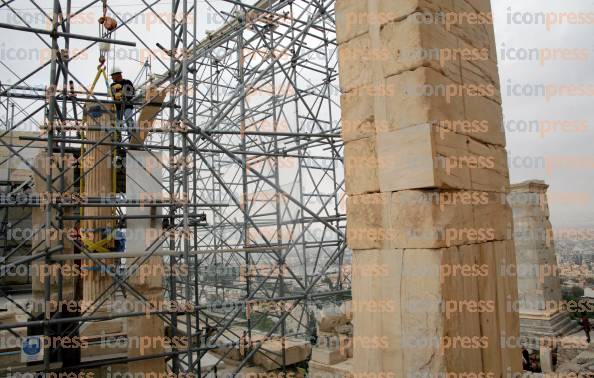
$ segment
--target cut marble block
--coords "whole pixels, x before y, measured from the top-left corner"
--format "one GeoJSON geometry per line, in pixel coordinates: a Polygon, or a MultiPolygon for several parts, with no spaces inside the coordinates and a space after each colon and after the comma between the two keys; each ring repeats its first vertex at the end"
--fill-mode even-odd
{"type": "Polygon", "coordinates": [[[469,161],[471,179],[472,185],[472,189],[503,193],[507,193],[510,185],[507,155],[505,149],[501,147],[485,144],[469,138],[468,143],[469,157],[473,158],[477,161],[477,165],[472,165],[469,161]]]}
{"type": "MultiPolygon", "coordinates": [[[[162,176],[159,162],[160,156],[141,151],[128,151],[126,159],[126,192],[129,199],[143,200],[145,195],[158,198],[163,189],[159,181],[162,176]]],[[[147,259],[143,257],[127,259],[128,267],[136,264],[137,271],[129,278],[128,283],[137,290],[152,304],[164,301],[162,283],[164,273],[162,257],[153,256],[147,259]]],[[[128,336],[137,340],[151,340],[148,347],[130,343],[128,347],[128,357],[134,357],[161,353],[165,350],[158,342],[154,344],[155,340],[164,335],[164,324],[162,319],[154,314],[148,317],[133,317],[127,319],[128,336]]],[[[162,231],[158,219],[129,219],[127,223],[126,244],[126,252],[142,252],[148,254],[160,245],[154,243],[162,231]]],[[[164,357],[128,363],[128,372],[148,374],[166,372],[167,367],[164,357]]],[[[156,215],[160,214],[160,209],[153,207],[136,207],[128,209],[128,214],[148,216],[152,214],[156,215]]],[[[130,295],[130,305],[144,309],[151,308],[148,304],[140,301],[130,295]]]]}
{"type": "Polygon", "coordinates": [[[480,314],[493,312],[496,308],[495,301],[481,300],[478,285],[483,278],[485,268],[480,265],[480,250],[483,244],[461,246],[456,250],[447,250],[443,252],[441,266],[442,288],[445,306],[444,335],[443,349],[447,357],[448,371],[456,372],[471,371],[485,371],[481,356],[482,350],[492,343],[498,342],[497,337],[493,340],[481,333],[480,314]],[[456,339],[462,341],[456,344],[456,339]]]}
{"type": "Polygon", "coordinates": [[[311,353],[311,344],[302,340],[288,339],[283,342],[275,339],[266,341],[262,348],[254,355],[253,360],[254,364],[263,368],[268,371],[272,371],[280,368],[283,362],[282,355],[283,347],[284,349],[284,356],[286,365],[293,365],[305,361],[311,353]]]}
{"type": "Polygon", "coordinates": [[[383,26],[380,32],[381,44],[379,51],[372,50],[375,57],[381,60],[384,78],[422,67],[431,67],[457,83],[461,83],[461,66],[460,55],[454,51],[458,46],[458,39],[442,27],[435,27],[435,25],[419,22],[423,15],[417,12],[400,21],[389,23],[383,26]]]}
{"type": "MultiPolygon", "coordinates": [[[[162,176],[160,165],[160,155],[141,151],[133,151],[128,153],[126,160],[126,172],[127,176],[126,189],[128,198],[142,201],[148,199],[156,198],[161,199],[163,186],[159,180],[162,176]]],[[[126,252],[143,252],[148,253],[156,248],[155,242],[162,233],[160,220],[148,219],[130,219],[127,223],[127,227],[126,252]]],[[[154,215],[160,215],[162,209],[146,206],[148,207],[136,207],[128,209],[128,214],[133,215],[138,215],[149,216],[154,213],[154,215]]]]}
{"type": "Polygon", "coordinates": [[[370,1],[352,0],[336,0],[336,5],[337,23],[341,24],[337,29],[337,40],[341,43],[347,42],[353,38],[368,31],[370,25],[382,26],[390,22],[403,19],[413,13],[420,11],[430,13],[434,13],[438,11],[451,11],[451,1],[411,0],[370,1]]]}
{"type": "Polygon", "coordinates": [[[472,206],[448,205],[438,192],[430,191],[399,191],[391,194],[390,203],[384,209],[384,226],[387,230],[388,240],[385,247],[398,248],[436,248],[469,243],[467,230],[473,229],[473,219],[472,206]]]}
{"type": "MultiPolygon", "coordinates": [[[[25,131],[11,131],[1,138],[4,142],[17,150],[20,149],[16,147],[24,147],[26,146],[34,151],[39,152],[39,148],[47,147],[47,141],[36,141],[21,139],[21,137],[29,138],[32,137],[37,137],[37,138],[45,136],[45,133],[25,131]]],[[[0,155],[4,156],[5,153],[11,154],[11,153],[6,146],[5,148],[3,143],[0,149],[0,155]]]]}
{"type": "Polygon", "coordinates": [[[439,341],[428,340],[427,335],[443,335],[443,325],[440,302],[441,298],[440,267],[441,255],[432,251],[370,250],[372,251],[353,251],[353,265],[374,263],[387,266],[388,274],[375,276],[354,274],[352,283],[354,323],[354,365],[356,373],[397,372],[401,372],[403,377],[413,373],[443,371],[443,359],[437,357],[440,353],[439,341]],[[363,340],[373,343],[372,347],[363,347],[363,340]]]}
{"type": "Polygon", "coordinates": [[[554,242],[552,226],[548,218],[527,217],[525,218],[514,218],[514,239],[518,248],[545,251],[550,248],[553,248],[553,255],[543,253],[543,256],[554,256],[554,242]]]}
{"type": "Polygon", "coordinates": [[[80,328],[80,333],[84,335],[91,336],[95,336],[105,334],[113,334],[120,333],[124,332],[124,328],[125,320],[119,319],[114,319],[112,320],[103,321],[95,322],[87,322],[83,324],[80,328]]]}
{"type": "Polygon", "coordinates": [[[340,87],[343,92],[348,92],[356,88],[371,84],[373,76],[373,70],[370,68],[374,58],[371,44],[371,40],[368,33],[359,36],[343,44],[339,45],[338,49],[340,78],[340,87]],[[361,71],[361,67],[369,67],[369,69],[361,71]]]}
{"type": "Polygon", "coordinates": [[[450,32],[462,40],[476,48],[485,48],[489,49],[489,56],[492,61],[497,61],[497,56],[490,0],[451,0],[452,6],[459,15],[467,16],[466,21],[475,14],[477,15],[476,22],[462,22],[450,23],[449,28],[450,32]]]}
{"type": "MultiPolygon", "coordinates": [[[[479,141],[500,146],[505,145],[501,106],[496,102],[484,96],[490,94],[488,88],[481,91],[471,91],[446,77],[441,73],[431,68],[423,67],[386,78],[385,103],[386,125],[377,132],[397,130],[413,125],[432,123],[438,123],[445,129],[442,133],[453,132],[471,137],[479,141]],[[393,104],[402,104],[397,107],[393,104]]],[[[376,122],[382,121],[376,116],[376,122]]]]}
{"type": "Polygon", "coordinates": [[[334,365],[338,363],[342,362],[346,360],[345,356],[342,355],[340,349],[333,349],[313,347],[312,352],[311,360],[320,363],[328,365],[334,365]]]}
{"type": "Polygon", "coordinates": [[[540,351],[539,357],[541,357],[539,359],[541,363],[541,369],[543,373],[550,373],[554,372],[553,362],[552,349],[552,348],[543,346],[540,351]]]}
{"type": "Polygon", "coordinates": [[[427,124],[443,121],[455,121],[464,119],[463,97],[459,95],[459,84],[444,76],[440,72],[428,67],[423,67],[408,71],[386,78],[386,94],[385,105],[386,121],[390,131],[401,129],[414,125],[427,124]]]}
{"type": "MultiPolygon", "coordinates": [[[[130,151],[126,159],[126,172],[127,176],[126,189],[128,198],[143,201],[146,197],[153,198],[160,198],[162,191],[162,187],[159,179],[162,175],[159,162],[161,156],[141,151],[130,151]]],[[[155,249],[159,250],[157,240],[162,232],[159,220],[145,218],[147,219],[129,219],[127,223],[126,252],[143,252],[147,254],[155,249]]],[[[149,266],[144,268],[144,272],[139,271],[131,277],[131,283],[140,287],[145,286],[150,289],[163,286],[160,282],[163,274],[162,258],[153,256],[143,263],[149,266]]],[[[159,215],[161,210],[156,207],[134,207],[128,209],[128,214],[148,216],[152,214],[159,215]]],[[[144,260],[130,259],[139,262],[144,260]]]]}
{"type": "Polygon", "coordinates": [[[376,2],[375,8],[380,16],[380,25],[397,20],[403,19],[409,15],[420,11],[421,12],[429,14],[434,14],[438,12],[451,12],[453,8],[450,0],[443,1],[423,0],[402,0],[382,1],[380,0],[376,2]]]}
{"type": "MultiPolygon", "coordinates": [[[[19,182],[27,180],[32,177],[37,176],[30,167],[36,168],[41,174],[48,171],[48,164],[40,164],[47,161],[47,155],[43,149],[47,147],[47,142],[41,141],[35,141],[20,139],[22,137],[43,137],[43,134],[36,132],[12,131],[1,138],[0,149],[0,180],[19,182]],[[10,148],[6,147],[7,144],[10,148]]],[[[45,176],[40,178],[45,181],[45,176]]]]}
{"type": "Polygon", "coordinates": [[[337,39],[339,43],[346,42],[369,31],[368,14],[368,9],[367,2],[355,0],[337,0],[335,6],[337,17],[337,21],[343,26],[337,29],[337,39]]]}
{"type": "Polygon", "coordinates": [[[163,280],[165,269],[161,256],[153,256],[147,259],[141,258],[138,263],[142,262],[133,274],[128,278],[127,282],[136,289],[142,292],[154,290],[163,290],[163,280]]]}
{"type": "Polygon", "coordinates": [[[566,311],[560,311],[558,304],[562,299],[561,287],[555,251],[554,239],[549,214],[547,195],[548,186],[542,181],[535,180],[512,185],[508,198],[512,206],[514,223],[514,236],[517,256],[518,274],[519,303],[521,323],[521,335],[533,340],[542,337],[556,337],[565,335],[573,331],[569,315],[566,311]]]}
{"type": "MultiPolygon", "coordinates": [[[[358,85],[369,83],[374,69],[381,69],[381,77],[388,77],[422,67],[430,67],[457,83],[462,83],[461,70],[462,72],[461,58],[472,59],[472,54],[467,56],[460,53],[458,49],[459,42],[457,38],[443,28],[417,21],[423,16],[419,13],[415,13],[401,21],[388,23],[382,27],[379,37],[379,44],[373,44],[372,37],[369,33],[363,34],[339,46],[342,90],[349,91],[358,85]],[[371,68],[358,81],[354,81],[356,73],[360,71],[357,67],[362,64],[366,64],[371,68]]],[[[481,58],[481,54],[477,51],[476,58],[481,58]]],[[[470,70],[469,76],[475,70],[470,70]]]]}
{"type": "MultiPolygon", "coordinates": [[[[380,277],[386,281],[381,281],[379,277],[371,277],[367,275],[352,274],[352,293],[353,299],[352,303],[353,319],[353,352],[354,366],[357,371],[372,373],[381,369],[384,351],[378,349],[378,343],[382,334],[381,320],[385,317],[396,320],[401,312],[395,310],[397,304],[384,299],[381,288],[391,283],[392,277],[402,273],[397,270],[399,265],[395,265],[393,270],[380,277]],[[357,340],[375,339],[376,343],[375,348],[363,348],[357,345],[357,340]],[[376,308],[381,305],[383,311],[368,311],[367,309],[372,306],[376,308]],[[390,278],[389,273],[393,274],[390,278]]],[[[384,264],[376,250],[364,251],[353,250],[353,266],[374,265],[384,264]]],[[[397,291],[398,287],[393,285],[392,290],[397,291]]],[[[388,343],[385,339],[384,347],[388,348],[388,343]]],[[[395,341],[400,339],[391,339],[395,341]]]]}
{"type": "Polygon", "coordinates": [[[509,176],[507,170],[507,157],[503,148],[485,144],[456,133],[443,133],[441,128],[431,124],[423,124],[377,135],[376,142],[380,190],[385,192],[401,190],[430,188],[453,189],[468,189],[497,192],[507,192],[509,185],[509,176]]]}
{"type": "Polygon", "coordinates": [[[308,377],[313,378],[354,378],[353,372],[352,359],[349,359],[345,361],[334,365],[330,365],[322,364],[310,360],[308,366],[308,377]]]}
{"type": "MultiPolygon", "coordinates": [[[[59,272],[62,271],[62,300],[74,300],[75,282],[77,278],[72,260],[61,264],[53,264],[49,267],[45,266],[44,259],[38,259],[31,262],[30,271],[33,297],[38,305],[44,302],[44,288],[46,279],[50,281],[50,295],[53,302],[61,296],[58,291],[59,285],[59,272]]],[[[46,246],[50,248],[63,242],[64,247],[61,253],[68,254],[74,253],[74,247],[72,242],[69,238],[74,227],[74,221],[64,221],[63,233],[55,229],[49,232],[45,230],[46,214],[46,207],[31,207],[31,220],[32,230],[38,231],[31,239],[31,255],[44,254],[46,246]]],[[[37,155],[30,161],[40,174],[49,175],[50,167],[54,178],[60,173],[56,161],[48,164],[45,152],[37,150],[37,155]]],[[[34,190],[35,194],[47,193],[46,188],[45,178],[34,174],[34,190]]],[[[64,184],[66,189],[73,183],[74,173],[71,168],[64,173],[64,184]]],[[[54,207],[50,212],[50,218],[52,222],[57,223],[58,214],[54,207]]],[[[62,211],[64,216],[72,216],[74,208],[66,208],[62,211]]],[[[53,186],[59,192],[58,179],[53,186]]],[[[65,158],[73,158],[71,154],[66,154],[65,158]]],[[[71,188],[65,192],[72,192],[71,188]]],[[[46,196],[45,201],[49,200],[46,196]]]]}
{"type": "Polygon", "coordinates": [[[351,141],[367,137],[374,136],[376,132],[375,128],[374,105],[374,96],[365,88],[358,88],[341,96],[342,122],[342,137],[345,143],[351,141]]]}
{"type": "Polygon", "coordinates": [[[512,209],[506,201],[505,193],[477,191],[471,191],[473,194],[478,193],[480,202],[473,206],[473,224],[475,229],[480,230],[485,230],[493,235],[492,237],[482,241],[499,240],[512,240],[513,235],[512,209]]]}
{"type": "Polygon", "coordinates": [[[498,104],[501,104],[501,97],[497,64],[490,60],[476,61],[469,61],[461,61],[461,81],[468,89],[467,93],[471,94],[470,89],[474,86],[482,89],[483,96],[493,101],[498,104]]]}
{"type": "Polygon", "coordinates": [[[444,126],[449,126],[448,129],[467,135],[481,142],[504,147],[506,146],[506,140],[503,125],[503,121],[501,105],[487,98],[479,96],[466,96],[463,98],[464,104],[464,122],[453,122],[443,123],[444,126]]]}
{"type": "Polygon", "coordinates": [[[353,265],[372,263],[385,266],[387,274],[371,276],[355,272],[353,276],[353,297],[358,299],[354,306],[354,323],[355,329],[354,356],[356,368],[369,372],[388,371],[401,372],[406,376],[408,372],[436,373],[441,371],[460,372],[494,371],[497,376],[508,367],[518,367],[519,359],[507,355],[515,355],[518,350],[508,351],[500,343],[499,334],[513,335],[519,326],[516,313],[508,312],[506,304],[507,295],[499,296],[496,292],[509,293],[509,298],[514,298],[514,276],[506,277],[498,266],[504,258],[513,258],[513,243],[504,241],[441,249],[422,249],[353,251],[353,265]],[[357,339],[378,339],[377,349],[363,348],[357,339]],[[458,267],[467,267],[474,269],[462,270],[458,267]]]}
{"type": "Polygon", "coordinates": [[[522,218],[549,218],[550,215],[547,196],[548,185],[544,181],[535,180],[511,185],[508,200],[513,209],[514,218],[519,220],[522,218]]]}
{"type": "Polygon", "coordinates": [[[460,96],[459,85],[431,68],[419,68],[413,71],[408,71],[388,78],[380,85],[369,84],[358,87],[343,95],[341,99],[344,125],[342,133],[345,141],[350,141],[422,124],[437,124],[441,125],[440,138],[443,139],[454,133],[468,136],[480,142],[503,147],[506,143],[504,134],[501,107],[498,103],[483,96],[472,95],[460,96]],[[383,111],[377,114],[374,103],[383,111]],[[448,88],[452,88],[448,96],[448,88]],[[397,103],[403,105],[393,106],[397,103]]]}
{"type": "Polygon", "coordinates": [[[421,124],[395,131],[378,135],[376,139],[377,148],[379,181],[381,191],[385,192],[411,189],[434,188],[448,188],[467,189],[471,188],[469,168],[463,163],[458,167],[456,162],[462,157],[468,156],[467,138],[461,135],[453,133],[446,133],[442,139],[436,127],[431,124],[421,124]]]}
{"type": "Polygon", "coordinates": [[[497,196],[492,193],[471,191],[413,191],[403,191],[392,193],[389,205],[384,208],[384,225],[387,229],[386,234],[390,235],[389,241],[386,246],[392,248],[440,248],[466,244],[473,244],[491,241],[508,239],[510,226],[511,210],[505,203],[497,202],[497,196]]]}
{"type": "MultiPolygon", "coordinates": [[[[481,298],[496,298],[497,304],[496,314],[486,313],[481,314],[481,328],[493,333],[492,338],[497,334],[502,339],[490,346],[501,350],[501,364],[504,373],[507,368],[511,367],[514,372],[521,364],[521,355],[517,339],[519,335],[519,320],[518,313],[509,304],[518,300],[517,276],[511,272],[504,271],[503,267],[507,264],[515,265],[516,261],[514,243],[510,240],[482,244],[480,251],[480,262],[488,266],[490,278],[495,276],[497,280],[485,279],[479,281],[481,298]],[[497,328],[487,328],[495,322],[499,323],[497,328]],[[496,316],[491,319],[491,315],[496,316]]],[[[489,367],[489,363],[494,367],[487,371],[495,371],[500,358],[491,354],[488,348],[483,353],[483,359],[487,362],[484,366],[489,367]]]]}
{"type": "Polygon", "coordinates": [[[345,143],[345,177],[346,189],[349,194],[358,194],[375,192],[379,191],[378,170],[378,163],[375,148],[375,138],[366,138],[345,143]]]}
{"type": "Polygon", "coordinates": [[[500,200],[501,196],[496,193],[464,191],[411,190],[388,193],[377,193],[361,195],[350,195],[347,201],[347,240],[350,247],[354,249],[409,248],[438,248],[500,240],[507,240],[511,234],[511,210],[508,205],[500,200]]]}
{"type": "Polygon", "coordinates": [[[349,196],[347,200],[347,239],[349,247],[353,249],[377,249],[382,247],[386,242],[386,236],[383,229],[383,208],[389,203],[390,197],[390,193],[374,193],[358,196],[349,196]]]}
{"type": "MultiPolygon", "coordinates": [[[[133,357],[146,356],[154,354],[162,353],[166,350],[160,341],[165,334],[165,330],[163,320],[155,315],[148,317],[135,317],[127,318],[127,328],[129,340],[128,349],[128,357],[133,357]]],[[[167,365],[163,357],[138,361],[127,363],[127,371],[130,373],[143,373],[147,374],[156,373],[163,373],[167,371],[167,365]]],[[[162,296],[158,295],[147,299],[155,301],[162,300],[162,296]]]]}
{"type": "MultiPolygon", "coordinates": [[[[139,200],[143,200],[143,194],[152,197],[159,196],[162,188],[157,179],[162,176],[159,167],[159,154],[156,159],[152,154],[138,151],[128,152],[126,163],[127,181],[126,186],[128,198],[139,200]]],[[[127,220],[126,247],[126,252],[140,252],[148,254],[159,247],[158,237],[162,232],[158,219],[131,219],[127,220]]],[[[129,284],[141,291],[162,290],[163,285],[164,267],[162,257],[152,256],[147,259],[143,257],[126,260],[129,265],[132,261],[138,267],[128,280],[129,284]]],[[[155,216],[160,214],[160,209],[153,207],[137,207],[128,209],[128,214],[149,216],[153,211],[155,216]]]]}
{"type": "MultiPolygon", "coordinates": [[[[540,266],[535,263],[534,268],[531,272],[526,272],[527,269],[523,268],[518,276],[519,304],[520,312],[533,315],[543,315],[547,312],[547,316],[555,313],[559,311],[559,303],[562,299],[561,294],[561,289],[558,276],[547,276],[539,272],[540,266]]],[[[541,271],[545,273],[544,266],[541,271]]]]}
{"type": "Polygon", "coordinates": [[[149,86],[145,93],[145,100],[149,103],[155,103],[160,105],[147,105],[142,108],[138,117],[137,127],[141,130],[137,131],[131,131],[131,143],[139,144],[143,144],[148,135],[151,131],[157,118],[157,114],[160,112],[163,106],[162,104],[168,92],[167,88],[160,90],[153,86],[149,86]]]}
{"type": "Polygon", "coordinates": [[[350,336],[345,335],[341,334],[340,336],[339,334],[340,350],[341,354],[346,358],[344,359],[352,358],[353,356],[353,348],[352,335],[350,336]]]}

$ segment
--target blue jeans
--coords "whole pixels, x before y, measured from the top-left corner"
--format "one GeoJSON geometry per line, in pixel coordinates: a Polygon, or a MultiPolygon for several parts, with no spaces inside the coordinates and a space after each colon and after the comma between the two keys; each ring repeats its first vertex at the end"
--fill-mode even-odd
{"type": "Polygon", "coordinates": [[[120,109],[116,109],[116,115],[118,122],[118,127],[122,128],[125,123],[125,127],[130,129],[135,127],[135,123],[133,115],[134,111],[134,109],[130,108],[125,108],[122,117],[121,111],[120,109]]]}

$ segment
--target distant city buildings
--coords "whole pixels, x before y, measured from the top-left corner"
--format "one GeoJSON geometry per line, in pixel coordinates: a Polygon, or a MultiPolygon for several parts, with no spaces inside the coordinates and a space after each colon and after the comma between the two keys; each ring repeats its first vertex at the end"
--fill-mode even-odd
{"type": "Polygon", "coordinates": [[[557,258],[559,269],[559,276],[561,280],[561,286],[564,297],[575,297],[575,294],[579,292],[578,288],[583,290],[583,297],[594,298],[594,240],[571,240],[562,238],[561,240],[556,240],[556,246],[557,258]]]}

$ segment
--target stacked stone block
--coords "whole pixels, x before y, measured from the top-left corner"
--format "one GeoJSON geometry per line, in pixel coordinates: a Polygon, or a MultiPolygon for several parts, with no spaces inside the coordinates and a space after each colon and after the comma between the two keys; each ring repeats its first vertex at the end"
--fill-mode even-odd
{"type": "MultiPolygon", "coordinates": [[[[515,241],[517,252],[517,262],[519,266],[536,268],[541,266],[547,269],[520,269],[521,273],[518,277],[519,297],[521,312],[541,312],[548,311],[546,304],[561,301],[562,297],[559,278],[555,273],[557,267],[551,223],[546,192],[549,187],[542,181],[528,181],[511,186],[510,203],[513,208],[515,241]]],[[[553,307],[550,312],[557,312],[553,307]]]]}
{"type": "Polygon", "coordinates": [[[345,303],[340,308],[335,305],[330,305],[317,312],[316,316],[317,330],[317,344],[313,346],[311,360],[318,364],[329,365],[335,365],[344,361],[352,357],[352,325],[349,318],[350,311],[348,309],[351,303],[345,303]]]}
{"type": "Polygon", "coordinates": [[[506,201],[509,182],[491,11],[489,0],[390,0],[337,0],[336,8],[339,55],[346,185],[348,195],[347,216],[347,240],[353,252],[354,373],[395,374],[398,378],[421,373],[493,373],[496,377],[521,370],[520,352],[518,347],[519,315],[505,304],[517,298],[516,277],[505,272],[505,265],[515,263],[511,211],[506,201]]]}
{"type": "MultiPolygon", "coordinates": [[[[141,300],[132,295],[128,295],[129,305],[135,311],[148,311],[153,308],[158,309],[163,306],[164,299],[163,280],[164,269],[162,257],[158,256],[127,259],[128,270],[135,270],[127,281],[133,289],[140,293],[147,300],[141,300]]],[[[159,181],[162,176],[160,168],[162,163],[160,155],[142,151],[128,151],[126,159],[126,190],[128,198],[142,201],[148,199],[161,199],[162,185],[159,181]]],[[[155,355],[165,352],[165,346],[161,340],[165,334],[165,326],[163,320],[154,313],[148,316],[127,318],[126,327],[129,340],[128,349],[128,357],[134,358],[155,355]],[[151,341],[147,348],[142,340],[151,341]]],[[[161,227],[161,220],[157,218],[129,219],[127,223],[126,252],[150,254],[159,244],[158,239],[163,231],[161,227]]],[[[133,374],[164,374],[167,368],[165,358],[157,358],[134,361],[127,364],[127,372],[133,374]]],[[[161,215],[161,210],[156,207],[146,207],[128,208],[128,215],[139,216],[161,215]]]]}
{"type": "MultiPolygon", "coordinates": [[[[71,305],[75,298],[75,284],[77,279],[76,270],[72,261],[47,265],[44,258],[40,258],[31,262],[31,273],[33,305],[33,314],[38,315],[44,312],[51,313],[58,310],[64,304],[71,305]],[[50,298],[45,297],[45,279],[50,280],[50,298]],[[60,293],[59,286],[60,279],[62,288],[60,293]]],[[[36,174],[32,174],[34,186],[33,193],[40,198],[41,203],[40,207],[33,207],[31,211],[31,221],[32,231],[35,235],[31,239],[31,255],[42,255],[46,253],[46,248],[50,249],[63,244],[62,254],[74,254],[74,246],[71,240],[74,226],[74,221],[64,221],[62,231],[54,227],[48,231],[45,227],[46,215],[51,198],[47,193],[46,178],[36,174]]],[[[74,172],[67,162],[73,161],[72,155],[66,154],[63,163],[54,160],[50,162],[45,151],[41,151],[31,161],[33,167],[41,174],[49,175],[50,169],[54,178],[60,175],[61,169],[65,171],[64,176],[64,185],[67,191],[61,194],[67,197],[74,191],[70,188],[74,179],[74,172]]],[[[58,213],[54,206],[50,211],[50,218],[53,225],[57,225],[58,213]]],[[[73,208],[63,208],[63,216],[73,216],[73,208]]],[[[59,180],[54,180],[54,189],[56,193],[60,193],[60,187],[59,180]]]]}
{"type": "MultiPolygon", "coordinates": [[[[82,159],[83,168],[82,173],[84,175],[81,192],[84,196],[101,198],[114,192],[114,179],[112,169],[112,147],[108,145],[98,145],[88,151],[82,159]]],[[[90,306],[100,305],[98,312],[105,312],[115,299],[115,292],[111,287],[113,280],[102,265],[90,259],[83,259],[81,267],[86,273],[83,278],[83,301],[90,306]]],[[[103,242],[106,238],[109,231],[115,227],[115,221],[108,219],[84,219],[80,222],[82,242],[93,252],[98,252],[92,244],[99,243],[104,249],[112,248],[113,242],[103,242]]],[[[105,128],[111,126],[114,122],[114,115],[108,111],[105,105],[101,103],[86,103],[85,125],[91,127],[105,128]]],[[[103,217],[109,217],[113,215],[115,209],[111,207],[86,207],[81,210],[81,215],[88,217],[98,216],[103,217]]],[[[85,136],[89,141],[102,141],[108,139],[109,135],[106,130],[96,131],[86,131],[85,136]]],[[[104,259],[100,261],[108,267],[114,267],[114,259],[104,259]]]]}
{"type": "Polygon", "coordinates": [[[568,334],[576,324],[571,321],[569,315],[561,305],[562,295],[554,242],[547,197],[548,185],[541,181],[528,181],[512,185],[509,200],[513,210],[514,226],[514,232],[518,269],[518,284],[521,333],[531,347],[540,349],[543,339],[551,341],[556,337],[568,334]]]}

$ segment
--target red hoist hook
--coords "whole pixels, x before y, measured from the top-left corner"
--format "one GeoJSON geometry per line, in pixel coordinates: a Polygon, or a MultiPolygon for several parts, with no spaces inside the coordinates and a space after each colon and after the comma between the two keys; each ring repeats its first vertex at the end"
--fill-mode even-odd
{"type": "Polygon", "coordinates": [[[111,32],[117,28],[117,21],[113,18],[107,16],[107,0],[102,0],[103,6],[103,16],[99,18],[98,22],[104,27],[107,32],[111,32]]]}
{"type": "MultiPolygon", "coordinates": [[[[110,39],[111,37],[110,33],[117,28],[117,23],[115,19],[107,16],[108,7],[107,0],[102,0],[103,8],[103,12],[102,16],[98,19],[99,25],[100,23],[99,30],[100,34],[103,38],[110,39]]],[[[98,71],[105,64],[106,60],[105,56],[109,51],[111,45],[107,42],[100,42],[100,53],[98,71]]]]}

